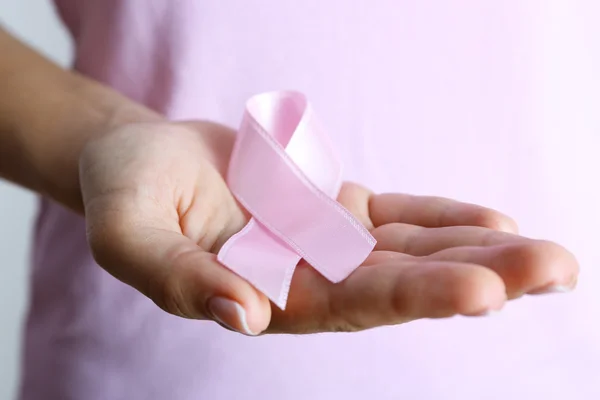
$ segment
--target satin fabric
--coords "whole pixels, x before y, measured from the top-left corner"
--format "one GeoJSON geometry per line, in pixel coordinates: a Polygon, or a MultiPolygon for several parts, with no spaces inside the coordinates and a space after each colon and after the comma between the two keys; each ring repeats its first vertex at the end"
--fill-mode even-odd
{"type": "Polygon", "coordinates": [[[248,102],[232,155],[228,171],[228,184],[232,192],[252,217],[244,228],[225,243],[218,255],[219,261],[246,279],[270,298],[278,306],[284,310],[295,266],[302,258],[333,283],[337,283],[349,276],[366,258],[374,248],[376,241],[365,227],[352,214],[336,201],[342,182],[342,166],[310,104],[303,93],[280,91],[255,95],[248,102]]]}
{"type": "Polygon", "coordinates": [[[344,166],[344,178],[361,183],[380,193],[388,191],[445,196],[496,208],[516,218],[524,235],[559,241],[574,252],[583,266],[578,289],[572,294],[521,298],[492,317],[427,320],[353,334],[287,335],[252,338],[234,334],[210,322],[184,320],[166,314],[135,290],[119,282],[98,267],[87,250],[84,220],[44,200],[38,217],[32,261],[31,296],[25,332],[21,399],[227,400],[232,399],[290,400],[435,399],[489,400],[570,399],[592,400],[599,399],[600,343],[597,230],[600,225],[600,192],[597,185],[600,120],[599,2],[592,0],[528,0],[443,2],[436,0],[314,0],[292,1],[252,0],[58,0],[58,9],[74,40],[77,70],[174,119],[209,119],[238,128],[246,101],[254,94],[283,88],[301,91],[311,100],[344,166]]]}

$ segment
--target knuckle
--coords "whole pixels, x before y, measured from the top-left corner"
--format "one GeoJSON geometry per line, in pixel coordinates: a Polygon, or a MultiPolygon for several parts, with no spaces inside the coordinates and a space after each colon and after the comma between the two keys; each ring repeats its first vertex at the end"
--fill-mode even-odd
{"type": "Polygon", "coordinates": [[[403,292],[402,290],[396,290],[391,297],[390,302],[390,307],[397,320],[404,322],[409,319],[409,315],[416,315],[418,314],[417,310],[414,310],[415,307],[411,307],[411,302],[403,292]]]}
{"type": "Polygon", "coordinates": [[[331,296],[327,303],[327,312],[323,321],[321,320],[322,330],[332,332],[358,332],[369,328],[372,326],[367,326],[361,316],[362,313],[358,312],[351,312],[352,305],[345,302],[340,302],[331,296]]]}
{"type": "Polygon", "coordinates": [[[482,286],[477,284],[474,282],[466,282],[463,286],[462,290],[455,292],[453,298],[452,296],[449,302],[450,306],[448,312],[452,314],[469,315],[483,308],[487,302],[488,294],[486,290],[482,286]]]}
{"type": "Polygon", "coordinates": [[[482,275],[494,275],[491,271],[481,269],[473,264],[470,269],[459,276],[448,277],[446,282],[452,285],[453,288],[427,305],[428,314],[436,318],[450,317],[457,314],[462,315],[471,315],[478,312],[487,307],[489,303],[490,293],[486,286],[480,284],[482,275]]]}
{"type": "Polygon", "coordinates": [[[395,287],[390,296],[389,303],[389,307],[393,316],[390,323],[395,325],[402,324],[419,319],[424,317],[423,306],[425,300],[420,292],[425,292],[420,290],[409,294],[407,290],[400,285],[395,287]]]}
{"type": "Polygon", "coordinates": [[[361,331],[366,329],[368,328],[361,325],[358,325],[346,320],[341,320],[336,324],[332,325],[331,329],[331,332],[337,332],[335,333],[344,332],[348,333],[351,332],[356,332],[361,331]]]}
{"type": "Polygon", "coordinates": [[[548,244],[541,242],[537,243],[526,243],[513,247],[510,257],[512,260],[511,264],[516,265],[527,266],[528,270],[530,276],[534,277],[541,273],[548,267],[548,263],[552,260],[553,246],[548,246],[548,244]]]}

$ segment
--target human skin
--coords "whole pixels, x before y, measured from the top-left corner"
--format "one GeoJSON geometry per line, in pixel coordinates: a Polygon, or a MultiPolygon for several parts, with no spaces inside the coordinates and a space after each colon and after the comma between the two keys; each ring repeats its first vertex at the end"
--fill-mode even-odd
{"type": "Polygon", "coordinates": [[[506,301],[528,294],[569,291],[576,285],[579,264],[571,253],[558,244],[518,236],[516,223],[509,217],[488,208],[447,199],[393,193],[376,194],[356,183],[345,183],[337,200],[355,215],[379,241],[373,252],[348,279],[333,285],[303,261],[296,270],[285,312],[273,306],[263,294],[218,262],[215,255],[221,246],[247,222],[248,216],[233,197],[223,179],[236,133],[231,128],[206,121],[169,122],[153,111],[84,76],[59,68],[6,33],[0,30],[0,163],[0,176],[61,203],[86,219],[89,243],[96,262],[114,276],[139,290],[167,312],[187,318],[214,320],[227,328],[249,335],[264,333],[306,333],[330,331],[354,331],[426,318],[442,318],[457,315],[480,316],[502,308],[506,301]]]}

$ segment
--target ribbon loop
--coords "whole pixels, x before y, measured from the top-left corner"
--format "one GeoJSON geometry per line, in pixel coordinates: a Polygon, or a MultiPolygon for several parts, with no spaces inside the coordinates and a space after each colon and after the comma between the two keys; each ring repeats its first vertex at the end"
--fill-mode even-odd
{"type": "Polygon", "coordinates": [[[270,92],[249,99],[231,158],[228,175],[228,184],[233,194],[252,216],[250,222],[224,245],[218,256],[220,262],[246,279],[282,309],[285,305],[293,272],[302,257],[331,282],[339,282],[352,273],[372,251],[375,241],[366,228],[335,200],[341,186],[341,165],[308,102],[302,94],[294,92],[270,92]]]}

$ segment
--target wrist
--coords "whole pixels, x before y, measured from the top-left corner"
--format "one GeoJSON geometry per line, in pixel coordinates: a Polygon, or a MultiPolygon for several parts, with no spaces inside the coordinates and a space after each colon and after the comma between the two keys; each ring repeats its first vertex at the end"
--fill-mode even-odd
{"type": "Polygon", "coordinates": [[[0,85],[2,89],[0,97],[0,177],[48,196],[78,211],[82,210],[79,190],[78,163],[79,153],[89,138],[115,128],[123,123],[161,119],[158,115],[98,83],[57,66],[0,29],[0,49],[3,55],[0,59],[0,85]]]}
{"type": "Polygon", "coordinates": [[[128,99],[109,88],[103,86],[89,79],[73,74],[65,99],[65,104],[60,108],[64,111],[58,119],[59,123],[47,134],[47,143],[40,143],[37,171],[36,175],[40,177],[40,192],[77,212],[83,213],[79,179],[79,158],[82,150],[88,141],[118,128],[123,125],[135,122],[152,122],[164,120],[161,116],[146,108],[128,99]]]}

